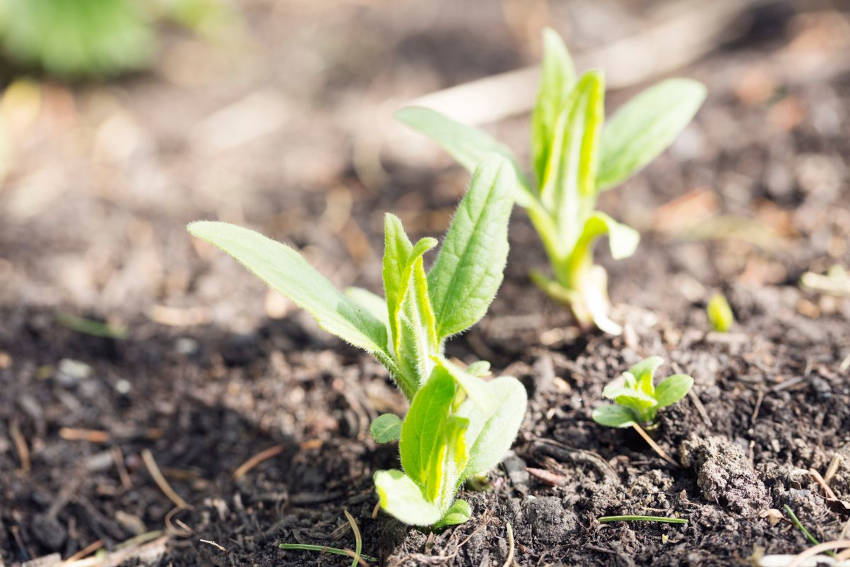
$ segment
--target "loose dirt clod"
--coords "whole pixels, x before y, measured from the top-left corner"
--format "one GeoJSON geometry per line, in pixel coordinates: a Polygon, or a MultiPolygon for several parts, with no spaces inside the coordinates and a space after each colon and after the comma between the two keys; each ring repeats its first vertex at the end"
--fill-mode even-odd
{"type": "Polygon", "coordinates": [[[745,514],[756,513],[768,506],[767,492],[764,485],[755,473],[741,448],[724,438],[716,436],[702,438],[693,434],[680,447],[681,459],[684,466],[693,468],[697,475],[697,483],[704,498],[722,505],[738,513],[745,514]]]}

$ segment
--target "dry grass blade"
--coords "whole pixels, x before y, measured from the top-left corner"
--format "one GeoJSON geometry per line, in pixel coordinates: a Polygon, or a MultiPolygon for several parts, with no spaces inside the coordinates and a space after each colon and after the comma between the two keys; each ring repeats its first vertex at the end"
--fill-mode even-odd
{"type": "Polygon", "coordinates": [[[361,558],[362,546],[362,540],[358,525],[352,515],[345,508],[343,511],[352,529],[355,539],[355,555],[351,567],[356,567],[361,558]]]}
{"type": "Polygon", "coordinates": [[[681,466],[669,456],[646,432],[640,425],[634,423],[632,426],[658,455],[663,459],[674,467],[678,468],[681,466]]]}
{"type": "Polygon", "coordinates": [[[154,481],[163,493],[179,508],[186,508],[191,509],[192,507],[175,492],[168,483],[156,463],[150,450],[145,448],[141,454],[144,463],[154,481]]]}
{"type": "Polygon", "coordinates": [[[234,480],[237,480],[254,468],[263,462],[281,453],[285,447],[284,445],[277,445],[260,452],[250,458],[237,468],[232,475],[234,480]]]}
{"type": "Polygon", "coordinates": [[[512,527],[509,521],[506,525],[506,534],[509,547],[507,556],[505,561],[502,567],[511,567],[513,563],[514,554],[515,550],[515,544],[514,540],[512,527]]]}

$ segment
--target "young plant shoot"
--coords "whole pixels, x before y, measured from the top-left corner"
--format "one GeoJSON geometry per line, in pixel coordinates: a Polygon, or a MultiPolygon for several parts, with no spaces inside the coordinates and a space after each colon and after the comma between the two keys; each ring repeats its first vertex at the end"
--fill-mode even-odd
{"type": "Polygon", "coordinates": [[[722,293],[718,292],[712,296],[707,305],[706,312],[712,329],[716,332],[725,333],[729,331],[734,323],[734,314],[725,296],[722,293]]]}
{"type": "Polygon", "coordinates": [[[660,382],[657,386],[652,383],[655,370],[664,362],[661,357],[653,356],[640,361],[619,377],[607,385],[603,391],[603,396],[614,401],[614,404],[607,404],[596,408],[592,414],[594,421],[605,426],[621,428],[650,425],[655,421],[658,410],[676,403],[686,395],[693,385],[693,378],[683,374],[671,375],[660,382]]]}
{"type": "Polygon", "coordinates": [[[427,108],[409,107],[396,112],[397,119],[432,138],[468,170],[473,170],[483,155],[494,151],[509,158],[514,171],[514,196],[517,203],[525,208],[538,233],[550,262],[551,275],[536,272],[531,274],[533,281],[551,297],[570,306],[578,322],[584,326],[594,324],[605,332],[618,335],[622,328],[610,319],[606,271],[593,262],[593,246],[598,237],[607,234],[612,258],[619,259],[632,255],[639,241],[638,232],[595,209],[598,194],[620,184],[666,149],[690,121],[705,98],[705,88],[698,82],[686,79],[668,79],[648,88],[619,109],[604,127],[604,82],[601,72],[589,71],[577,78],[568,50],[555,31],[545,30],[541,86],[531,120],[531,150],[534,181],[527,178],[509,149],[485,133],[427,108]]]}
{"type": "Polygon", "coordinates": [[[426,273],[422,256],[438,244],[434,238],[423,238],[412,244],[396,216],[385,215],[385,249],[382,272],[385,299],[357,287],[341,293],[294,249],[247,229],[220,222],[196,222],[189,225],[188,232],[223,249],[269,285],[312,314],[324,329],[374,355],[387,369],[411,404],[405,420],[391,414],[380,415],[370,428],[377,443],[399,441],[402,470],[378,471],[374,477],[382,508],[405,523],[425,526],[459,524],[470,518],[470,507],[454,497],[458,488],[468,478],[484,474],[501,460],[516,436],[526,408],[526,391],[514,377],[500,377],[487,382],[480,377],[487,363],[476,363],[464,371],[443,357],[445,339],[472,326],[483,317],[500,286],[508,252],[507,229],[512,206],[512,168],[504,158],[495,154],[482,158],[431,269],[426,273]]]}

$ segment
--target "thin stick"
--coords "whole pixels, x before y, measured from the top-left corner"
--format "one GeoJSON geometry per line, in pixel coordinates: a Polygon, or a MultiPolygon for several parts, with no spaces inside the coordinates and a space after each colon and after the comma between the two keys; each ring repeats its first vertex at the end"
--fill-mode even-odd
{"type": "Polygon", "coordinates": [[[798,567],[806,558],[818,555],[822,551],[833,549],[839,549],[850,548],[850,540],[835,540],[837,541],[826,542],[822,544],[818,544],[799,554],[786,566],[789,567],[798,567]]]}
{"type": "Polygon", "coordinates": [[[211,540],[201,539],[199,541],[213,546],[220,550],[220,551],[224,552],[228,551],[224,547],[217,543],[211,540]]]}
{"type": "Polygon", "coordinates": [[[505,561],[502,567],[511,567],[513,560],[515,549],[515,545],[512,527],[509,521],[506,525],[506,534],[509,547],[507,556],[505,561]]]}
{"type": "Polygon", "coordinates": [[[618,516],[608,516],[597,518],[597,521],[601,523],[606,523],[622,521],[654,522],[658,523],[681,524],[688,524],[688,519],[669,517],[651,516],[631,515],[620,515],[618,516]]]}
{"type": "Polygon", "coordinates": [[[633,422],[632,426],[658,455],[667,462],[677,468],[681,466],[669,456],[646,432],[641,426],[633,422]]]}
{"type": "Polygon", "coordinates": [[[92,543],[77,552],[65,560],[65,563],[71,563],[78,560],[82,559],[101,548],[104,545],[102,540],[98,539],[92,543]]]}
{"type": "Polygon", "coordinates": [[[63,440],[74,441],[85,441],[93,443],[107,443],[110,439],[110,433],[106,431],[90,429],[62,427],[59,431],[59,435],[63,440]]]}
{"type": "MultiPolygon", "coordinates": [[[[302,551],[315,551],[325,553],[325,552],[337,555],[345,555],[353,558],[357,556],[356,552],[351,550],[311,544],[283,543],[278,545],[280,549],[302,551]]],[[[361,566],[365,567],[369,567],[367,561],[378,562],[377,558],[361,554],[358,561],[361,566]]]]}
{"type": "Polygon", "coordinates": [[[809,472],[816,481],[821,487],[828,498],[833,499],[837,499],[837,498],[834,492],[828,485],[825,480],[816,469],[810,469],[809,472]]]}
{"type": "Polygon", "coordinates": [[[342,509],[352,529],[355,539],[355,555],[351,567],[356,567],[360,559],[362,548],[362,538],[357,524],[353,516],[349,513],[347,509],[342,509]]]}
{"type": "Polygon", "coordinates": [[[191,509],[192,507],[175,492],[170,486],[158,467],[149,449],[144,449],[141,454],[144,463],[154,481],[160,489],[177,507],[191,509]]]}
{"type": "Polygon", "coordinates": [[[827,486],[837,472],[842,462],[842,458],[840,454],[835,454],[832,459],[828,466],[823,478],[827,486]]]}
{"type": "Polygon", "coordinates": [[[260,452],[250,458],[237,468],[232,475],[234,480],[237,480],[261,463],[277,455],[283,451],[285,447],[284,445],[277,445],[260,452]]]}
{"type": "Polygon", "coordinates": [[[694,388],[691,388],[688,392],[689,398],[696,408],[699,414],[703,421],[709,428],[713,428],[713,424],[705,408],[696,392],[694,388]]]}
{"type": "Polygon", "coordinates": [[[119,446],[117,445],[112,447],[112,452],[113,460],[115,464],[122,487],[126,490],[129,490],[133,487],[132,482],[125,465],[123,452],[119,446]]]}
{"type": "Polygon", "coordinates": [[[11,436],[20,460],[21,468],[22,472],[29,472],[31,467],[30,452],[25,439],[21,432],[18,424],[16,421],[12,421],[9,427],[9,435],[11,436]]]}

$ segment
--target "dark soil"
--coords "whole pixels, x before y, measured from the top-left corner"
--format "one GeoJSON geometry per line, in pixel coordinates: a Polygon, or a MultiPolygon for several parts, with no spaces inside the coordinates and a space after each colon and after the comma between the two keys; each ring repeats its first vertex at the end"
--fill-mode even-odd
{"type": "MultiPolygon", "coordinates": [[[[450,343],[449,354],[467,362],[482,358],[526,384],[531,404],[513,453],[491,474],[489,491],[462,493],[475,512],[471,522],[439,533],[410,529],[375,511],[372,472],[397,465],[397,450],[372,443],[367,428],[374,415],[405,408],[381,366],[324,333],[303,313],[271,294],[226,256],[191,242],[182,227],[187,220],[212,216],[242,222],[297,245],[335,283],[379,289],[382,212],[391,209],[417,234],[442,232],[467,176],[428,146],[414,163],[388,150],[378,171],[363,159],[363,117],[387,110],[379,103],[515,67],[536,58],[495,7],[470,16],[462,7],[370,9],[356,2],[339,7],[283,8],[285,19],[267,2],[246,2],[246,24],[257,36],[236,62],[219,52],[205,55],[206,69],[184,61],[214,48],[177,35],[169,41],[175,57],[149,75],[115,86],[46,87],[39,117],[24,134],[12,132],[16,156],[0,192],[0,566],[55,554],[64,559],[99,540],[109,552],[140,534],[127,565],[345,565],[346,558],[277,549],[280,542],[314,543],[352,549],[355,541],[342,510],[352,513],[363,535],[363,552],[388,565],[504,565],[511,525],[519,565],[734,565],[762,553],[798,553],[810,545],[781,511],[786,504],[821,542],[850,532],[850,299],[800,289],[800,275],[850,263],[850,73],[828,63],[787,73],[788,61],[834,61],[846,52],[850,14],[827,10],[786,14],[776,34],[746,36],[682,72],[706,81],[711,95],[695,123],[666,154],[625,186],[605,194],[599,207],[640,229],[644,238],[634,258],[612,263],[601,245],[597,255],[609,270],[616,318],[627,326],[621,338],[578,331],[565,311],[543,298],[527,280],[528,269],[545,265],[536,237],[520,210],[513,217],[509,266],[501,293],[479,326],[450,343]],[[695,377],[694,395],[662,413],[653,437],[681,466],[668,465],[633,431],[601,428],[589,419],[606,383],[642,357],[657,354],[668,360],[661,372],[685,371],[695,377]],[[279,127],[236,145],[217,146],[203,135],[207,117],[234,102],[272,90],[283,102],[279,127]],[[704,303],[717,288],[726,292],[738,321],[729,334],[709,333],[704,303]],[[127,338],[97,337],[68,328],[66,313],[126,326],[127,338]],[[685,517],[689,524],[599,523],[595,518],[619,513],[685,517]],[[146,450],[188,509],[177,509],[151,476],[146,450]],[[837,498],[828,498],[809,470],[824,473],[835,459],[840,465],[829,483],[837,498]],[[235,480],[233,473],[251,457],[271,448],[275,454],[235,480]],[[222,68],[240,72],[220,86],[211,77],[222,68]],[[317,68],[311,50],[319,50],[327,68],[317,68]],[[274,55],[256,60],[258,47],[274,55]]],[[[497,133],[518,149],[526,142],[525,117],[500,124],[497,133]]],[[[608,15],[619,25],[640,26],[639,3],[626,3],[608,15]]],[[[553,3],[553,15],[575,22],[591,5],[553,3]]],[[[576,42],[585,47],[613,40],[618,27],[599,37],[576,25],[576,42]]]]}

